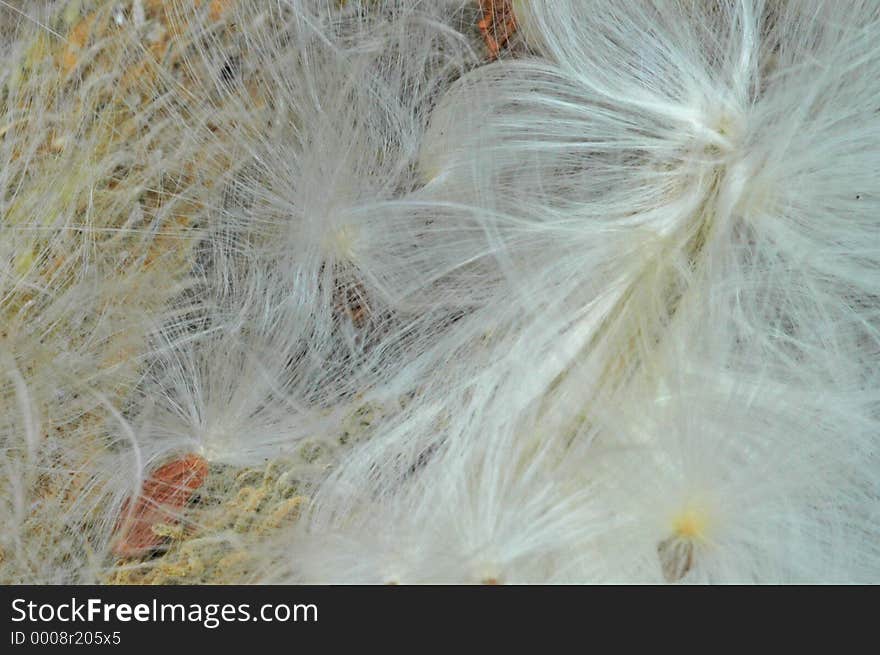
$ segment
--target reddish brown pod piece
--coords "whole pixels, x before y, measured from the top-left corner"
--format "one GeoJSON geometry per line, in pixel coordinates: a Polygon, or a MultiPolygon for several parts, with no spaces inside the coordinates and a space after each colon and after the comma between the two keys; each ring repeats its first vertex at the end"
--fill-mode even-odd
{"type": "Polygon", "coordinates": [[[508,43],[516,31],[517,26],[511,0],[479,0],[482,12],[482,17],[477,25],[486,43],[490,60],[496,59],[502,50],[508,43]]]}
{"type": "Polygon", "coordinates": [[[183,508],[203,484],[208,474],[208,465],[205,459],[195,454],[189,454],[156,469],[144,483],[140,494],[134,499],[127,500],[122,507],[116,528],[117,538],[112,552],[118,557],[131,558],[142,557],[161,545],[163,538],[152,529],[159,523],[174,525],[179,522],[183,508]]]}

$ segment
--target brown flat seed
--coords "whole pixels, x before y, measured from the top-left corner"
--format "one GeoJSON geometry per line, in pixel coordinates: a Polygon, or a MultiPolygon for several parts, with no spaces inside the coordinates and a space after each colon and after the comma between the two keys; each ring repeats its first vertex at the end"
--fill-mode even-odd
{"type": "Polygon", "coordinates": [[[155,470],[145,482],[138,498],[124,502],[117,525],[117,539],[112,552],[118,557],[131,558],[142,557],[159,546],[164,539],[152,529],[159,524],[174,525],[179,522],[182,509],[204,482],[208,473],[208,464],[202,457],[190,453],[155,470]]]}
{"type": "Polygon", "coordinates": [[[499,56],[501,49],[507,45],[517,28],[515,17],[512,6],[511,0],[480,0],[482,11],[482,18],[477,24],[486,44],[489,53],[489,57],[492,61],[499,56]]]}

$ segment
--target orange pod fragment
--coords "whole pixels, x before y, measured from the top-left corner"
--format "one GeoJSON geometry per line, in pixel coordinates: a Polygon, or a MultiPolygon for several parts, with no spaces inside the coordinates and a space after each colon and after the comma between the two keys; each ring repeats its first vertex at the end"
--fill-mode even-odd
{"type": "Polygon", "coordinates": [[[499,55],[502,48],[506,46],[516,31],[517,26],[511,0],[480,0],[482,12],[482,17],[477,24],[488,49],[490,61],[496,59],[499,55]]]}
{"type": "Polygon", "coordinates": [[[205,459],[195,454],[190,454],[157,468],[144,483],[140,494],[134,499],[127,500],[123,505],[116,528],[117,537],[112,551],[117,557],[134,558],[144,556],[162,544],[163,538],[152,530],[159,523],[174,525],[179,522],[182,509],[204,482],[208,473],[208,465],[205,459]]]}

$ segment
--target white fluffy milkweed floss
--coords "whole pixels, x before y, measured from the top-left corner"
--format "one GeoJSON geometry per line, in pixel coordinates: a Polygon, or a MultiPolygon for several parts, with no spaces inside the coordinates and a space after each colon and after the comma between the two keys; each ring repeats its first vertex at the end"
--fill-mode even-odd
{"type": "MultiPolygon", "coordinates": [[[[724,312],[712,312],[708,318],[691,318],[689,326],[676,320],[659,354],[623,390],[595,403],[589,419],[595,434],[587,475],[604,491],[597,499],[613,508],[620,527],[611,542],[630,544],[614,554],[630,558],[625,568],[636,582],[661,573],[669,581],[702,582],[786,582],[875,580],[878,572],[875,438],[873,408],[877,401],[877,390],[858,379],[859,362],[849,363],[850,382],[838,383],[821,365],[803,364],[796,369],[760,356],[764,343],[743,344],[730,337],[737,327],[724,312]]],[[[725,291],[710,299],[722,306],[725,291]]]]}
{"type": "MultiPolygon", "coordinates": [[[[596,580],[612,579],[593,547],[594,537],[614,521],[610,512],[589,500],[595,490],[588,480],[578,476],[576,458],[566,458],[558,439],[546,438],[528,410],[515,413],[499,412],[492,401],[481,395],[469,404],[463,400],[459,415],[451,418],[442,441],[412,466],[402,471],[397,486],[382,493],[369,492],[344,514],[327,514],[338,505],[332,487],[320,491],[309,525],[300,526],[293,538],[300,545],[296,558],[282,558],[276,572],[283,579],[394,583],[444,582],[485,584],[560,581],[574,560],[596,580]]],[[[497,400],[509,408],[502,393],[497,400]]],[[[328,481],[346,481],[333,475],[328,481]]]]}
{"type": "MultiPolygon", "coordinates": [[[[222,192],[210,196],[199,283],[163,312],[142,379],[124,415],[101,397],[131,448],[91,463],[116,507],[125,485],[101,468],[136,457],[139,472],[171,451],[191,450],[239,468],[291,452],[304,436],[331,440],[344,412],[364,401],[383,405],[366,439],[342,454],[299,525],[262,538],[257,576],[264,580],[367,582],[725,582],[862,581],[878,579],[878,355],[880,351],[880,191],[877,174],[880,148],[880,9],[874,2],[645,1],[538,0],[512,3],[532,56],[478,67],[452,82],[475,64],[468,40],[455,29],[461,3],[350,2],[336,15],[320,0],[236,8],[246,35],[241,67],[261,87],[257,94],[233,75],[175,118],[199,126],[212,110],[202,100],[248,91],[224,107],[216,136],[202,136],[237,164],[222,192]]],[[[14,374],[35,342],[25,333],[15,344],[5,397],[12,416],[4,427],[4,466],[12,471],[20,458],[13,435],[46,414],[22,410],[51,395],[54,386],[14,374]]],[[[57,572],[23,557],[21,569],[48,580],[57,572]]],[[[14,494],[3,515],[15,519],[22,502],[14,494]]],[[[96,507],[86,498],[66,516],[96,507]]]]}
{"type": "MultiPolygon", "coordinates": [[[[254,37],[267,106],[274,108],[266,128],[253,124],[246,138],[249,163],[235,181],[236,201],[226,208],[222,226],[242,235],[252,258],[263,263],[280,295],[287,293],[290,305],[313,317],[314,333],[309,344],[315,355],[337,343],[347,352],[334,352],[334,357],[362,358],[381,341],[398,344],[421,330],[437,329],[444,317],[412,313],[401,317],[400,299],[418,257],[413,239],[424,219],[411,209],[387,206],[414,185],[412,167],[426,107],[444,79],[455,75],[469,59],[469,43],[440,20],[447,17],[440,9],[420,8],[417,3],[392,2],[375,11],[354,4],[348,8],[359,18],[326,22],[326,13],[304,2],[288,6],[282,23],[267,23],[254,37]]],[[[370,364],[376,371],[387,370],[393,358],[370,364]]]]}
{"type": "MultiPolygon", "coordinates": [[[[198,319],[172,319],[156,341],[141,393],[137,430],[150,462],[164,460],[169,453],[195,452],[211,463],[251,466],[293,454],[304,438],[334,446],[342,418],[358,406],[374,385],[391,380],[425,333],[439,332],[448,311],[405,315],[387,299],[386,280],[407,276],[390,241],[397,238],[402,211],[385,212],[382,204],[412,185],[410,160],[421,125],[421,110],[441,78],[460,66],[467,43],[429,15],[406,8],[391,20],[325,24],[326,14],[312,11],[308,3],[293,3],[277,10],[277,20],[251,26],[249,56],[242,65],[259,71],[258,105],[233,117],[243,125],[231,138],[230,149],[239,156],[238,168],[221,203],[212,208],[201,260],[205,268],[201,285],[182,298],[183,305],[193,302],[198,319]],[[414,58],[397,53],[408,52],[414,32],[422,35],[420,50],[433,39],[439,41],[414,58]]],[[[397,388],[412,389],[411,374],[397,388]]],[[[379,397],[400,398],[380,390],[379,397]]]]}
{"type": "MultiPolygon", "coordinates": [[[[856,579],[876,576],[876,552],[860,549],[876,515],[876,480],[865,460],[876,447],[876,418],[867,370],[877,351],[877,249],[876,199],[877,85],[878,56],[876,7],[727,2],[705,7],[694,3],[603,3],[604,13],[566,2],[533,4],[544,50],[557,62],[524,61],[479,68],[470,82],[490,104],[475,121],[466,92],[455,120],[455,101],[442,104],[438,123],[452,127],[456,143],[446,143],[447,129],[430,131],[426,153],[430,184],[447,179],[450,198],[467,175],[444,176],[443,168],[470,172],[474,202],[489,202],[494,210],[480,214],[521,294],[516,300],[553,297],[576,312],[590,307],[590,295],[620,284],[624,290],[583,337],[581,354],[570,362],[594,361],[581,412],[604,415],[608,409],[589,398],[604,387],[639,399],[639,385],[625,380],[640,369],[662,379],[673,374],[670,407],[687,408],[694,382],[679,384],[675,359],[661,358],[657,343],[670,339],[668,321],[688,323],[709,310],[718,321],[700,325],[718,335],[707,354],[721,353],[700,380],[709,401],[728,407],[723,414],[705,416],[703,425],[668,425],[662,408],[645,416],[649,429],[615,427],[615,433],[671,431],[677,440],[702,439],[703,432],[728,433],[732,462],[748,471],[770,470],[781,487],[763,487],[765,493],[785,498],[772,521],[791,521],[776,545],[739,537],[709,565],[690,562],[693,546],[657,537],[645,551],[654,565],[643,574],[706,580],[856,579]],[[823,421],[801,430],[792,408],[818,399],[840,403],[857,429],[840,431],[823,421]],[[797,443],[805,448],[791,486],[784,482],[785,452],[797,443]],[[853,479],[818,474],[852,457],[862,463],[853,479]],[[848,509],[830,519],[809,514],[814,503],[846,504],[848,509]],[[730,366],[741,360],[775,366],[773,377],[730,366]],[[751,398],[773,397],[781,406],[761,412],[751,398]],[[768,452],[766,461],[736,455],[736,448],[768,452]],[[837,529],[852,520],[862,526],[840,541],[837,529]],[[739,374],[734,393],[724,380],[739,374]],[[845,394],[832,391],[846,380],[845,394]]],[[[564,411],[576,416],[576,393],[582,373],[549,387],[550,424],[565,425],[564,411]]],[[[684,508],[679,532],[698,533],[697,520],[684,508]]],[[[680,447],[659,437],[656,467],[665,468],[663,450],[680,447]]],[[[556,316],[526,313],[523,323],[545,324],[556,316]]],[[[477,442],[482,431],[474,425],[460,438],[477,442]]],[[[624,425],[634,411],[615,404],[624,425]]],[[[522,405],[498,403],[507,412],[522,412],[522,405]]],[[[635,480],[621,471],[623,484],[635,480]]]]}

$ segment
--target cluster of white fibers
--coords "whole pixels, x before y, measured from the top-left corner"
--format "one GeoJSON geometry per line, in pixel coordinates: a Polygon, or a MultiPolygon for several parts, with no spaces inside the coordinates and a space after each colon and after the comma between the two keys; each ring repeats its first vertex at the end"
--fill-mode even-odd
{"type": "Polygon", "coordinates": [[[1,307],[0,578],[36,581],[90,581],[145,551],[144,525],[121,551],[119,517],[162,465],[197,458],[206,471],[245,471],[296,458],[306,443],[331,455],[295,470],[305,510],[294,523],[250,536],[253,564],[243,581],[328,583],[754,583],[880,581],[880,5],[872,0],[638,0],[511,0],[518,32],[494,62],[479,39],[477,0],[318,0],[178,2],[91,2],[120,26],[81,46],[99,57],[106,41],[168,47],[136,87],[117,69],[96,76],[80,51],[61,50],[62,82],[44,82],[37,62],[75,3],[49,3],[29,20],[9,5],[17,29],[0,31],[0,43],[29,83],[0,76],[0,297],[1,307]],[[59,87],[88,111],[117,102],[133,111],[127,150],[82,116],[33,109],[33,98],[53,98],[59,87]],[[361,412],[371,415],[352,440],[347,423],[361,412]]]}
{"type": "Polygon", "coordinates": [[[446,207],[465,203],[475,229],[449,231],[450,244],[436,260],[437,279],[450,268],[449,252],[460,252],[459,273],[481,256],[492,258],[485,278],[496,291],[430,354],[442,358],[431,378],[388,433],[364,445],[336,470],[314,504],[307,542],[324,543],[329,529],[339,555],[322,548],[291,555],[314,578],[378,580],[392,570],[405,579],[477,581],[467,569],[487,548],[495,554],[493,579],[529,580],[537,566],[544,580],[713,581],[874,580],[878,577],[877,358],[878,237],[876,183],[879,93],[878,11],[873,4],[785,3],[603,3],[601,8],[574,2],[527,2],[526,32],[536,56],[482,66],[456,82],[439,102],[423,141],[420,171],[426,186],[419,194],[446,207]],[[564,488],[538,515],[553,517],[535,539],[535,503],[564,488]],[[551,451],[569,467],[535,473],[535,469],[551,451]],[[501,528],[518,515],[514,536],[501,528]]]}

